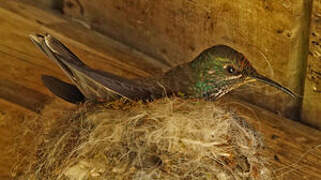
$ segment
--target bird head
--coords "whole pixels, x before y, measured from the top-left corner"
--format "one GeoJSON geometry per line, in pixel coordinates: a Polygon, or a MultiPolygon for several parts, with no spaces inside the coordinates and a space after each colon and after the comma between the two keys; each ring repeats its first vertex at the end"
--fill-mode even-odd
{"type": "Polygon", "coordinates": [[[269,85],[274,87],[284,92],[293,97],[296,97],[294,93],[290,90],[284,87],[278,83],[258,73],[245,56],[232,48],[224,45],[217,45],[202,52],[191,64],[197,69],[197,79],[195,89],[198,93],[199,96],[212,97],[217,98],[238,87],[251,81],[258,80],[269,85]]]}

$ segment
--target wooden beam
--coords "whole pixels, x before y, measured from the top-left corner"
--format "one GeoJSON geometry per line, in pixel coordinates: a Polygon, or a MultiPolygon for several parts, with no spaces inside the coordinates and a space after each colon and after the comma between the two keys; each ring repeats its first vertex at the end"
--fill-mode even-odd
{"type": "Polygon", "coordinates": [[[233,108],[231,109],[237,108],[236,112],[246,118],[247,121],[254,126],[256,130],[262,134],[264,141],[265,149],[264,151],[267,158],[271,165],[275,179],[289,179],[293,180],[310,179],[312,180],[317,179],[321,179],[321,175],[320,171],[321,167],[321,131],[311,128],[299,123],[276,115],[263,109],[245,102],[240,101],[226,96],[223,100],[223,104],[227,104],[233,108]]]}
{"type": "Polygon", "coordinates": [[[321,81],[321,22],[321,1],[314,1],[312,14],[311,31],[310,33],[309,52],[307,70],[307,75],[305,79],[305,83],[304,96],[302,108],[302,121],[315,127],[321,129],[321,81]]]}
{"type": "Polygon", "coordinates": [[[8,180],[12,179],[11,173],[12,167],[16,162],[15,160],[17,155],[14,148],[17,141],[15,139],[18,134],[21,133],[21,126],[23,119],[27,119],[28,115],[35,115],[35,113],[31,113],[30,110],[24,108],[18,105],[11,103],[0,98],[0,148],[1,146],[0,155],[0,180],[8,180]]]}
{"type": "MultiPolygon", "coordinates": [[[[22,4],[14,0],[5,0],[0,2],[0,70],[1,84],[4,88],[0,91],[3,97],[12,102],[0,98],[0,146],[10,150],[12,147],[17,130],[20,121],[27,117],[31,111],[39,102],[43,102],[52,95],[41,83],[40,78],[41,74],[50,74],[65,80],[66,78],[59,68],[53,63],[48,60],[37,48],[32,45],[28,38],[28,34],[38,32],[47,32],[51,33],[67,45],[89,65],[123,76],[132,78],[142,76],[147,76],[157,71],[164,71],[169,67],[133,49],[83,27],[83,26],[69,21],[61,17],[41,10],[28,5],[22,4]],[[29,95],[30,102],[25,100],[18,99],[29,95]],[[13,121],[9,121],[8,116],[15,116],[13,121]],[[9,94],[15,97],[4,97],[9,94]],[[30,98],[35,96],[36,100],[30,98]]],[[[265,140],[266,152],[276,176],[286,179],[321,179],[319,172],[321,168],[321,151],[319,147],[321,143],[321,132],[298,123],[282,118],[255,106],[245,103],[239,107],[240,102],[232,99],[226,99],[225,103],[227,103],[234,107],[238,106],[237,112],[249,117],[248,121],[255,125],[256,129],[264,134],[265,140]]],[[[0,174],[0,178],[10,178],[9,172],[11,163],[5,163],[10,162],[12,154],[0,151],[0,174]]],[[[62,108],[69,105],[62,103],[58,105],[62,108]]],[[[278,40],[278,35],[271,36],[278,40]]]]}
{"type": "Polygon", "coordinates": [[[29,92],[33,92],[34,98],[40,98],[39,103],[44,101],[41,97],[53,95],[45,88],[40,79],[42,74],[48,74],[59,78],[68,81],[68,79],[55,63],[51,62],[41,51],[32,44],[28,36],[29,34],[47,32],[52,34],[64,43],[82,59],[86,63],[92,67],[113,73],[124,77],[133,78],[151,75],[153,73],[159,73],[167,67],[147,56],[127,46],[92,31],[77,23],[68,21],[54,12],[48,11],[44,11],[30,5],[13,0],[0,1],[0,36],[1,40],[0,45],[0,72],[2,91],[1,97],[26,107],[27,109],[36,110],[31,106],[38,100],[30,101],[32,97],[23,96],[16,93],[16,89],[23,89],[29,92]],[[26,97],[25,101],[20,98],[26,97]]]}
{"type": "MultiPolygon", "coordinates": [[[[89,0],[64,0],[64,13],[84,22],[87,26],[136,48],[172,66],[192,61],[203,50],[218,44],[228,45],[242,52],[250,61],[258,71],[294,91],[299,95],[303,95],[304,79],[308,46],[308,35],[312,0],[281,1],[243,0],[200,0],[150,1],[138,0],[134,1],[126,0],[97,0],[93,1],[89,0]]],[[[238,97],[242,97],[247,101],[296,120],[300,120],[301,99],[294,99],[283,93],[262,83],[254,83],[235,93],[238,97]]]]}
{"type": "MultiPolygon", "coordinates": [[[[125,72],[115,72],[115,74],[119,74],[125,76],[135,77],[140,76],[147,76],[151,73],[160,72],[168,67],[160,63],[154,59],[134,49],[112,39],[90,30],[77,22],[73,22],[62,16],[54,12],[47,12],[27,4],[23,4],[16,0],[5,0],[0,3],[1,7],[7,12],[7,16],[3,15],[3,17],[9,17],[13,16],[20,21],[25,21],[21,26],[29,26],[22,30],[19,29],[20,33],[19,34],[26,37],[31,33],[47,32],[52,34],[75,50],[76,54],[81,57],[83,56],[84,61],[91,63],[94,67],[98,67],[102,69],[115,69],[115,65],[125,72]],[[108,68],[107,64],[114,66],[108,68]],[[22,4],[25,8],[21,8],[22,4]]],[[[3,21],[10,21],[8,19],[3,21]]]]}
{"type": "Polygon", "coordinates": [[[37,91],[30,89],[16,83],[9,80],[4,79],[0,79],[0,98],[4,99],[13,103],[19,105],[28,109],[34,112],[40,112],[44,106],[50,99],[50,97],[37,91]]]}
{"type": "Polygon", "coordinates": [[[76,107],[60,99],[55,99],[48,104],[42,109],[41,114],[33,112],[21,106],[2,99],[0,97],[0,166],[0,180],[12,180],[13,178],[11,173],[13,169],[16,165],[25,161],[24,156],[28,156],[35,151],[37,147],[36,147],[34,139],[41,135],[34,132],[35,129],[42,128],[48,125],[50,121],[55,121],[55,118],[59,117],[66,111],[70,111],[76,107]],[[43,120],[47,117],[46,121],[43,120]]]}
{"type": "MultiPolygon", "coordinates": [[[[310,179],[321,179],[320,168],[321,170],[321,132],[291,120],[283,118],[263,109],[242,101],[226,96],[217,103],[234,110],[239,116],[246,118],[247,122],[255,127],[256,131],[263,137],[264,143],[264,148],[263,152],[266,159],[270,164],[269,168],[272,169],[274,179],[289,179],[293,180],[310,179]]],[[[32,152],[34,148],[29,146],[32,140],[28,135],[25,139],[14,139],[21,131],[20,126],[28,122],[28,118],[36,118],[38,115],[28,117],[28,113],[18,115],[15,105],[9,104],[12,108],[10,109],[7,108],[7,112],[17,112],[13,113],[2,114],[2,116],[8,116],[6,119],[10,119],[10,121],[1,121],[1,112],[0,115],[0,146],[8,149],[13,148],[14,143],[22,143],[26,145],[26,147],[22,146],[20,150],[24,152],[32,152]],[[13,116],[16,118],[9,118],[9,116],[13,116]],[[24,151],[23,148],[27,149],[24,151]]],[[[70,106],[62,101],[57,102],[53,101],[54,103],[47,106],[43,112],[45,117],[50,117],[48,121],[55,121],[55,118],[59,118],[63,112],[64,109],[70,109],[70,106]]],[[[7,161],[11,163],[3,164],[0,163],[0,176],[4,176],[10,177],[7,171],[14,162],[9,160],[15,158],[13,153],[9,154],[4,151],[0,152],[0,162],[7,161]]],[[[2,108],[1,104],[3,104],[0,99],[0,109],[2,108]]]]}

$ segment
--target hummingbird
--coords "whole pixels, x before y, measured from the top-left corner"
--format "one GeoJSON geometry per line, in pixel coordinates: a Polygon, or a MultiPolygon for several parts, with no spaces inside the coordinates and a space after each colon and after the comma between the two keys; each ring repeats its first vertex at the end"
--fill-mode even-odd
{"type": "Polygon", "coordinates": [[[202,52],[193,60],[188,63],[179,65],[162,74],[144,78],[128,79],[115,75],[111,73],[91,68],[84,63],[61,42],[49,34],[35,34],[29,36],[33,43],[64,71],[73,84],[67,83],[52,76],[42,75],[42,80],[45,86],[53,93],[57,96],[69,102],[76,104],[86,101],[94,101],[107,102],[123,98],[134,101],[141,100],[150,100],[174,94],[188,98],[196,98],[217,99],[234,89],[254,80],[259,80],[284,92],[293,97],[296,97],[292,91],[284,87],[278,83],[258,73],[243,54],[226,45],[216,45],[207,49],[202,52]]]}

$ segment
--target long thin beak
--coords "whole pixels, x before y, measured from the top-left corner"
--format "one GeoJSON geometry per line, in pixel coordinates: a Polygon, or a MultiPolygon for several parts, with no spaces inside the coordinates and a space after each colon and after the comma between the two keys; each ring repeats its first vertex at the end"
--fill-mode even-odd
{"type": "Polygon", "coordinates": [[[296,95],[290,90],[284,87],[278,83],[266,77],[255,72],[256,73],[254,73],[250,75],[249,76],[253,78],[268,84],[271,86],[272,86],[286,93],[294,98],[296,98],[296,95]]]}

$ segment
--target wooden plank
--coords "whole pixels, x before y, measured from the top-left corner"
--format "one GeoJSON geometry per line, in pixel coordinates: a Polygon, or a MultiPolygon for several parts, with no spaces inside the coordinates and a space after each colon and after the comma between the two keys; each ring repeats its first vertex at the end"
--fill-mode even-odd
{"type": "MultiPolygon", "coordinates": [[[[236,99],[226,96],[217,103],[231,109],[241,116],[246,118],[247,121],[255,127],[255,128],[263,137],[265,147],[264,152],[268,162],[270,163],[270,167],[273,171],[273,176],[277,179],[287,179],[296,180],[309,179],[307,180],[321,179],[320,168],[321,170],[321,132],[296,122],[283,118],[263,109],[236,99]]],[[[27,125],[30,118],[36,118],[38,115],[31,116],[27,113],[21,114],[22,110],[17,109],[16,105],[5,102],[0,100],[0,146],[10,151],[0,151],[0,162],[9,162],[7,163],[0,163],[0,177],[10,177],[9,170],[14,163],[13,159],[17,158],[12,150],[14,143],[20,143],[24,144],[18,153],[24,152],[27,154],[34,151],[31,138],[27,136],[23,139],[17,139],[19,133],[22,133],[19,127],[27,125]],[[5,119],[11,121],[3,121],[5,119]],[[2,117],[8,117],[3,119],[2,117]]],[[[47,106],[43,112],[44,116],[50,119],[44,123],[47,128],[49,121],[54,121],[53,117],[59,117],[63,111],[61,110],[73,108],[68,104],[62,102],[64,101],[56,101],[47,106]]],[[[33,123],[38,122],[33,120],[33,123]]]]}
{"type": "Polygon", "coordinates": [[[10,174],[12,169],[11,168],[16,162],[16,155],[14,151],[14,148],[15,138],[18,133],[22,133],[19,130],[19,125],[23,120],[25,118],[29,115],[32,114],[29,110],[17,105],[4,100],[0,99],[0,148],[1,146],[0,155],[0,179],[3,180],[12,179],[11,174],[10,174]]]}
{"type": "MultiPolygon", "coordinates": [[[[89,27],[110,36],[135,48],[172,66],[190,61],[203,50],[216,44],[225,44],[229,45],[245,54],[259,71],[293,90],[299,94],[303,94],[304,78],[308,43],[309,22],[312,0],[263,1],[259,0],[246,1],[242,0],[231,1],[227,0],[201,0],[151,1],[139,0],[135,1],[127,0],[94,0],[65,0],[64,12],[84,22],[89,27]]],[[[261,83],[256,83],[242,89],[235,94],[255,104],[294,119],[299,119],[300,100],[295,100],[273,88],[266,86],[261,83]]]]}
{"type": "Polygon", "coordinates": [[[68,81],[67,77],[63,73],[56,64],[52,62],[37,48],[33,45],[28,36],[30,33],[49,32],[55,36],[63,42],[82,59],[91,66],[95,68],[108,71],[121,76],[132,78],[151,75],[149,74],[160,72],[162,68],[167,67],[157,62],[151,58],[133,49],[104,36],[93,32],[76,23],[71,23],[60,16],[54,14],[50,11],[48,12],[20,2],[10,1],[0,1],[0,36],[1,40],[0,45],[0,61],[1,93],[1,97],[26,107],[33,111],[33,104],[37,102],[44,102],[41,97],[52,95],[41,82],[40,78],[42,74],[48,74],[59,78],[68,81]],[[24,94],[16,93],[18,89],[28,92],[33,92],[34,97],[23,96],[24,94]],[[38,97],[38,100],[30,101],[38,97]]]}
{"type": "Polygon", "coordinates": [[[320,118],[321,110],[321,60],[321,5],[321,1],[314,1],[312,16],[311,28],[310,37],[310,43],[308,60],[307,71],[307,75],[305,81],[304,97],[302,109],[302,121],[308,124],[312,125],[321,129],[321,116],[320,118]]]}
{"type": "MultiPolygon", "coordinates": [[[[75,23],[71,23],[62,18],[27,5],[22,5],[16,1],[0,1],[0,8],[0,50],[1,54],[0,59],[0,65],[1,71],[0,77],[4,77],[4,82],[12,86],[13,89],[20,85],[24,88],[46,95],[51,95],[41,84],[39,80],[42,73],[48,73],[56,76],[62,79],[66,79],[62,72],[52,63],[45,58],[38,49],[33,46],[28,39],[27,34],[35,32],[44,31],[52,33],[64,42],[83,59],[90,65],[124,76],[129,77],[147,76],[153,73],[155,69],[165,69],[168,67],[159,63],[160,68],[154,63],[154,59],[142,54],[137,51],[91,31],[75,23]],[[127,52],[129,52],[135,55],[128,55],[127,52]]],[[[283,118],[274,115],[260,108],[256,108],[248,103],[238,108],[243,112],[244,116],[250,116],[249,120],[256,126],[257,130],[263,133],[265,138],[266,152],[275,171],[275,175],[284,179],[320,179],[320,168],[321,155],[319,146],[321,137],[320,132],[283,118]]],[[[7,112],[4,114],[15,117],[10,119],[0,113],[0,146],[10,150],[15,136],[19,129],[22,120],[28,116],[28,110],[4,100],[0,99],[0,112],[7,112]]],[[[10,179],[9,172],[11,163],[14,156],[6,151],[0,151],[0,162],[9,162],[0,164],[0,177],[2,177],[10,179]]],[[[286,38],[282,37],[287,35],[288,29],[277,35],[268,35],[274,43],[279,37],[281,43],[287,43],[286,38]]],[[[234,30],[228,30],[224,23],[219,26],[215,25],[215,27],[222,27],[229,35],[237,32],[234,30]]],[[[279,60],[281,55],[275,55],[271,53],[268,58],[275,57],[279,60]]],[[[196,41],[194,33],[198,31],[185,30],[193,32],[191,39],[196,41]]],[[[301,41],[291,40],[293,46],[301,41]]],[[[236,107],[231,99],[226,102],[236,107]]],[[[65,107],[69,104],[58,104],[61,108],[65,107]]],[[[267,46],[269,52],[273,52],[271,46],[267,46]]],[[[273,7],[277,9],[275,5],[268,4],[269,8],[273,7]]],[[[177,32],[172,32],[174,34],[170,36],[173,40],[178,41],[172,36],[177,32]]],[[[281,14],[274,15],[270,15],[275,18],[281,14]]],[[[277,72],[278,76],[284,72],[277,72]]],[[[182,18],[182,15],[173,17],[182,18]]],[[[190,39],[186,39],[185,42],[190,42],[190,39]]],[[[279,63],[288,63],[283,60],[279,63]]],[[[249,43],[255,41],[254,37],[249,43]]],[[[286,52],[284,52],[285,57],[288,57],[286,52]]],[[[30,141],[22,141],[26,144],[30,141]]],[[[258,33],[262,35],[261,29],[258,33]]],[[[242,42],[237,40],[236,44],[242,42]]],[[[26,149],[25,153],[31,150],[26,149]]],[[[249,15],[254,15],[252,11],[249,15]]],[[[237,26],[237,21],[233,21],[237,26]]],[[[276,45],[279,49],[281,45],[276,45]]],[[[229,43],[233,42],[230,38],[229,43]]],[[[283,50],[288,48],[286,45],[283,50]]],[[[266,18],[269,14],[265,14],[266,18]]],[[[250,27],[254,28],[254,24],[250,27]]],[[[181,28],[186,26],[178,26],[181,28]]],[[[267,27],[272,28],[272,25],[267,27]]],[[[199,45],[197,48],[201,49],[199,45]]]]}
{"type": "MultiPolygon", "coordinates": [[[[114,72],[117,74],[130,77],[147,76],[151,73],[160,72],[161,68],[169,68],[164,65],[132,48],[124,45],[107,37],[103,36],[88,29],[78,23],[68,21],[66,18],[52,12],[44,11],[29,5],[20,3],[19,1],[13,0],[4,0],[0,5],[9,13],[15,13],[11,15],[21,20],[28,21],[31,30],[19,32],[23,36],[29,33],[42,32],[48,32],[54,35],[69,46],[78,55],[92,66],[102,68],[100,69],[105,69],[103,64],[115,66],[125,72],[114,72]],[[21,8],[22,4],[25,8],[21,8]]],[[[22,25],[26,26],[26,23],[22,25]]]]}
{"type": "Polygon", "coordinates": [[[62,6],[63,0],[19,0],[22,2],[34,5],[35,6],[48,9],[54,9],[61,10],[62,8],[62,6]]]}
{"type": "MultiPolygon", "coordinates": [[[[17,149],[23,152],[27,156],[32,149],[32,137],[26,136],[26,139],[19,139],[21,133],[27,133],[21,130],[21,126],[30,125],[28,121],[30,117],[37,118],[33,111],[38,112],[52,95],[42,84],[40,80],[41,74],[47,74],[52,75],[64,80],[68,80],[61,70],[53,63],[46,58],[31,42],[28,37],[29,33],[47,32],[51,33],[63,42],[82,59],[91,66],[112,72],[119,75],[132,78],[142,76],[146,76],[150,74],[149,72],[157,72],[152,59],[134,50],[101,35],[93,32],[76,23],[71,23],[63,18],[53,14],[19,2],[19,1],[0,1],[0,3],[0,75],[0,145],[1,149],[0,154],[0,179],[11,179],[10,171],[15,162],[17,164],[17,158],[22,158],[18,160],[23,162],[23,157],[17,157],[15,153],[15,143],[21,143],[25,144],[26,149],[17,149]]],[[[43,108],[41,112],[46,114],[51,113],[54,118],[57,113],[52,110],[63,108],[69,108],[70,104],[61,102],[58,106],[50,107],[48,111],[43,108]]]]}
{"type": "Polygon", "coordinates": [[[263,109],[244,102],[233,99],[229,97],[227,97],[222,100],[223,104],[231,106],[232,108],[237,108],[236,112],[246,118],[248,122],[254,126],[256,130],[262,134],[264,141],[265,148],[264,150],[273,171],[274,179],[289,179],[298,180],[307,179],[312,180],[317,179],[321,179],[321,175],[320,171],[321,167],[321,131],[311,128],[297,122],[286,119],[271,113],[263,109]]]}
{"type": "Polygon", "coordinates": [[[43,116],[41,119],[39,114],[31,111],[23,107],[0,98],[0,164],[0,179],[3,180],[9,179],[13,179],[11,172],[15,166],[20,163],[25,163],[25,159],[24,156],[28,156],[35,151],[36,145],[34,144],[38,141],[33,140],[40,135],[32,131],[38,128],[42,128],[47,125],[48,126],[47,122],[53,121],[60,115],[64,113],[64,111],[69,111],[76,107],[59,99],[51,100],[42,111],[43,116]]]}
{"type": "Polygon", "coordinates": [[[40,112],[44,106],[51,99],[47,95],[40,93],[37,91],[30,89],[27,88],[14,82],[4,79],[0,79],[0,98],[4,99],[13,103],[19,105],[28,109],[34,112],[40,112]]]}

